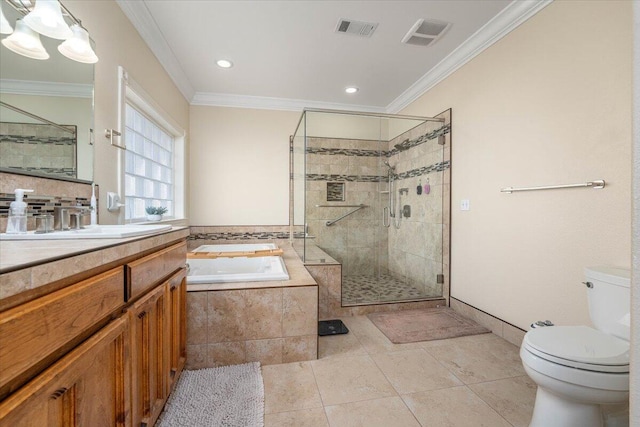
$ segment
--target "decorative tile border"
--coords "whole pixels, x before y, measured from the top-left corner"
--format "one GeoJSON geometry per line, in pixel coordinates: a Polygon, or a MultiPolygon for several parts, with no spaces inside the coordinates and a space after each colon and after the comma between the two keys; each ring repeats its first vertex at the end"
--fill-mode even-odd
{"type": "Polygon", "coordinates": [[[451,125],[447,124],[442,127],[431,132],[425,134],[415,139],[411,140],[407,139],[400,143],[395,145],[394,149],[390,150],[388,153],[388,157],[398,153],[409,149],[422,144],[430,140],[437,138],[450,132],[450,126],[451,125]]]}
{"type": "MultiPolygon", "coordinates": [[[[366,175],[347,175],[325,174],[307,174],[306,177],[308,181],[328,181],[351,182],[388,182],[388,176],[366,175]]],[[[436,172],[440,172],[450,168],[450,161],[444,161],[427,166],[399,173],[394,176],[395,179],[399,180],[421,176],[436,172]]]]}
{"type": "Polygon", "coordinates": [[[349,175],[327,174],[307,174],[306,177],[308,181],[327,181],[350,182],[379,182],[388,180],[386,176],[368,175],[349,175]]]}
{"type": "Polygon", "coordinates": [[[306,150],[307,154],[335,155],[353,156],[366,157],[374,157],[387,156],[387,151],[374,150],[356,149],[327,148],[320,148],[308,147],[306,150]]]}
{"type": "Polygon", "coordinates": [[[45,145],[49,144],[54,145],[76,145],[76,138],[74,137],[41,136],[21,135],[1,135],[0,143],[26,144],[30,144],[45,145]]]}
{"type": "MultiPolygon", "coordinates": [[[[191,234],[188,238],[188,240],[227,240],[231,241],[236,240],[251,240],[255,239],[260,240],[268,240],[289,239],[290,233],[288,232],[222,232],[220,233],[201,233],[191,234]]],[[[293,233],[295,238],[303,237],[303,233],[293,233]]]]}
{"type": "Polygon", "coordinates": [[[401,152],[422,144],[450,132],[450,125],[446,124],[440,128],[414,139],[413,140],[407,139],[400,143],[396,144],[394,148],[388,151],[373,150],[353,149],[327,148],[308,147],[305,151],[309,154],[332,155],[357,156],[366,157],[390,157],[401,152]]]}
{"type": "MultiPolygon", "coordinates": [[[[64,197],[41,195],[25,194],[24,198],[24,202],[27,203],[27,216],[32,216],[47,213],[53,213],[55,206],[66,206],[73,207],[75,206],[90,207],[90,200],[86,198],[76,197],[64,197]]],[[[0,217],[7,217],[10,203],[14,201],[15,197],[14,193],[0,193],[0,217]]]]}
{"type": "Polygon", "coordinates": [[[445,170],[450,167],[450,161],[444,161],[427,166],[415,169],[400,173],[396,175],[396,179],[403,179],[416,177],[425,175],[434,172],[440,172],[445,170]]]}

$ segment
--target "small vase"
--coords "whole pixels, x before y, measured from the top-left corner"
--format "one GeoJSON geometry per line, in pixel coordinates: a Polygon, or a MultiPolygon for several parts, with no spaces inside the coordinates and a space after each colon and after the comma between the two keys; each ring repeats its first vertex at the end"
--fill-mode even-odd
{"type": "Polygon", "coordinates": [[[162,219],[162,215],[154,214],[148,214],[147,216],[147,220],[150,221],[161,221],[162,219]]]}

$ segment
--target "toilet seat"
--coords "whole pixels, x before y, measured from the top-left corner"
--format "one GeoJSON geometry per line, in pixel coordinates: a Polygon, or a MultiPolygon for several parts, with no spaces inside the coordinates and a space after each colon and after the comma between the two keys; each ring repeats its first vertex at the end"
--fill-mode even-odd
{"type": "Polygon", "coordinates": [[[538,328],[528,332],[523,341],[523,347],[529,352],[550,362],[569,367],[588,371],[606,373],[629,373],[629,343],[623,340],[586,326],[559,326],[553,327],[538,328]]]}

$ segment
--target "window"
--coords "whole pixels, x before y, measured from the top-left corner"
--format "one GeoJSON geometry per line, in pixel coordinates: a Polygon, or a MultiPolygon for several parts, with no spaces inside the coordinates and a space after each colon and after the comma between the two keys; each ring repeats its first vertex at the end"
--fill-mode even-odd
{"type": "Polygon", "coordinates": [[[166,216],[174,218],[174,184],[174,170],[173,163],[174,141],[171,135],[131,105],[127,103],[125,107],[126,111],[125,128],[126,153],[125,164],[125,220],[139,220],[145,218],[145,209],[150,206],[163,206],[167,208],[166,216]]]}
{"type": "Polygon", "coordinates": [[[168,208],[164,218],[171,219],[185,219],[185,132],[128,74],[125,70],[119,67],[120,83],[120,119],[119,126],[124,136],[124,146],[125,150],[121,150],[119,180],[120,194],[124,194],[124,222],[137,222],[146,220],[146,208],[151,206],[168,208]]]}

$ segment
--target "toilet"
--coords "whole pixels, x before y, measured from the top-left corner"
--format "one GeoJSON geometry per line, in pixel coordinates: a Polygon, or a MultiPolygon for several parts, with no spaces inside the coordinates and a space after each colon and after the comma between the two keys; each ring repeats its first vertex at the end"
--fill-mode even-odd
{"type": "Polygon", "coordinates": [[[595,328],[587,326],[559,326],[535,328],[526,333],[519,352],[525,371],[538,386],[533,414],[530,427],[603,427],[603,419],[600,405],[624,404],[629,398],[630,284],[630,270],[610,267],[585,268],[586,285],[590,317],[595,328]]]}

